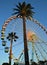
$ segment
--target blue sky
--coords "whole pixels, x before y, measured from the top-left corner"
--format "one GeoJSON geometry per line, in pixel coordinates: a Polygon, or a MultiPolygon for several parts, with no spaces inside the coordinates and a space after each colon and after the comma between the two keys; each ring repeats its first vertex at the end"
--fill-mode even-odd
{"type": "MultiPolygon", "coordinates": [[[[26,3],[30,3],[34,7],[34,12],[36,13],[34,15],[33,17],[34,17],[34,19],[38,20],[42,24],[47,28],[47,0],[0,0],[0,32],[2,28],[2,26],[4,23],[5,20],[7,20],[10,16],[12,16],[12,13],[13,13],[13,9],[17,3],[18,4],[18,2],[21,2],[22,3],[23,1],[26,1],[26,3]]],[[[17,41],[16,43],[23,43],[23,39],[22,39],[22,42],[21,39],[23,34],[22,34],[22,22],[21,22],[21,26],[19,22],[23,20],[20,20],[20,21],[19,20],[16,20],[18,22],[16,23],[17,26],[16,26],[16,31],[18,36],[20,36],[20,38],[17,41]],[[19,34],[19,32],[21,33],[19,34]],[[19,21],[19,22],[18,21],[19,21]],[[19,28],[20,27],[20,28],[19,28]]],[[[6,54],[4,53],[4,49],[3,49],[4,47],[2,47],[1,43],[2,43],[0,38],[0,49],[3,49],[3,50],[0,50],[0,65],[4,62],[6,62],[8,60],[8,54],[6,54]],[[7,60],[6,59],[7,59],[7,60]]],[[[14,51],[16,53],[16,55],[14,54],[17,57],[22,49],[23,47],[23,44],[19,44],[19,46],[18,45],[15,47],[17,51],[19,50],[19,52],[14,51]],[[17,48],[19,48],[17,49],[17,48]],[[17,48],[16,48],[17,47],[17,48]],[[20,50],[19,49],[20,49],[20,50]]],[[[10,31],[10,29],[14,29],[15,28],[15,25],[14,28],[12,28],[13,25],[12,26],[10,26],[12,24],[10,23],[6,29],[7,32],[5,32],[7,35],[8,31],[10,31]],[[9,27],[11,28],[9,29],[9,27]]],[[[30,27],[26,30],[31,29],[30,21],[28,25],[30,27]]],[[[10,43],[9,41],[7,44],[9,46],[9,44],[8,43],[10,43]]],[[[0,37],[1,37],[1,34],[0,34],[0,37]]],[[[12,23],[15,21],[13,20],[13,22],[12,23]]],[[[27,22],[28,23],[28,22],[27,22]]],[[[45,35],[46,36],[46,35],[45,35]]]]}

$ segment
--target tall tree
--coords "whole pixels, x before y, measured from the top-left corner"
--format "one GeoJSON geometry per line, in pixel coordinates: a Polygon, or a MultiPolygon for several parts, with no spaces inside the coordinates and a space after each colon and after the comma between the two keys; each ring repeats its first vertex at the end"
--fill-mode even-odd
{"type": "Polygon", "coordinates": [[[9,65],[11,65],[12,53],[12,45],[13,41],[17,41],[15,40],[19,37],[15,35],[17,34],[13,32],[12,32],[8,34],[7,39],[11,42],[10,47],[9,59],[9,65]]]}
{"type": "Polygon", "coordinates": [[[34,12],[32,11],[33,7],[29,4],[27,4],[24,2],[22,3],[18,3],[20,4],[16,5],[16,8],[13,8],[14,12],[13,14],[18,16],[22,16],[21,17],[23,20],[23,31],[24,43],[24,49],[25,61],[25,65],[29,65],[29,60],[28,51],[27,42],[26,29],[26,17],[27,19],[31,16],[32,17],[34,12]]]}

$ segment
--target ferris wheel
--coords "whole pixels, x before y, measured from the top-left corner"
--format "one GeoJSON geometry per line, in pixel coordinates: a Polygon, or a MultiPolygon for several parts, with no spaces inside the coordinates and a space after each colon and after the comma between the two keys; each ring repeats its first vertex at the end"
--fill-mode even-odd
{"type": "MultiPolygon", "coordinates": [[[[30,19],[30,23],[28,23],[29,20],[27,22],[27,40],[28,40],[28,47],[29,47],[29,50],[30,52],[29,53],[31,54],[31,57],[30,60],[35,61],[35,59],[38,61],[42,60],[43,61],[47,60],[47,56],[46,55],[47,55],[47,29],[41,24],[38,21],[32,18],[30,16],[29,19],[30,19]],[[28,30],[30,30],[28,31],[28,30]],[[31,50],[31,51],[30,50],[31,50]],[[35,57],[35,58],[34,58],[35,57]]],[[[7,34],[8,32],[15,32],[16,31],[16,27],[14,27],[19,24],[19,19],[21,22],[22,20],[20,20],[22,18],[22,16],[12,16],[5,21],[2,27],[2,30],[1,30],[1,40],[2,40],[2,44],[4,46],[6,45],[6,37],[7,37],[7,34]],[[17,21],[18,20],[18,21],[17,21]],[[18,22],[18,23],[17,22],[18,22]]],[[[9,50],[8,50],[8,47],[5,47],[6,50],[5,50],[5,52],[8,52],[9,50]]],[[[17,27],[18,28],[18,31],[19,31],[19,27],[17,27]]],[[[21,32],[19,32],[21,34],[21,32]]],[[[20,26],[20,25],[19,25],[20,26]]],[[[18,43],[19,43],[19,42],[18,43]]],[[[22,43],[22,42],[21,42],[22,43]]],[[[19,44],[18,44],[19,45],[19,44]]],[[[23,53],[22,54],[23,54],[23,53]]]]}

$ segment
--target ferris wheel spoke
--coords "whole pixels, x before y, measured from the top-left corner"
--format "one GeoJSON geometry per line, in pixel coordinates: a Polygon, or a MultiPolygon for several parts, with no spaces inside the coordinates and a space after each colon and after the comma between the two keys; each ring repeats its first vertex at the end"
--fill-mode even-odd
{"type": "MultiPolygon", "coordinates": [[[[2,28],[5,29],[9,22],[13,21],[12,20],[17,18],[18,17],[16,16],[12,16],[6,20],[2,28]]],[[[20,16],[18,18],[22,18],[20,16]]]]}
{"type": "Polygon", "coordinates": [[[31,25],[32,27],[30,28],[32,28],[34,32],[38,32],[39,28],[39,26],[37,24],[36,26],[34,22],[30,22],[33,23],[31,25]]]}
{"type": "Polygon", "coordinates": [[[16,19],[14,19],[11,24],[11,31],[15,31],[16,27],[16,19]]]}
{"type": "Polygon", "coordinates": [[[20,53],[19,60],[23,54],[24,51],[22,49],[22,52],[20,53]]]}
{"type": "MultiPolygon", "coordinates": [[[[47,53],[43,46],[40,44],[39,44],[41,48],[43,51],[43,53],[44,51],[47,56],[47,53]]],[[[46,56],[45,57],[46,59],[46,56]]]]}
{"type": "MultiPolygon", "coordinates": [[[[32,50],[36,55],[37,60],[39,61],[38,55],[36,49],[35,51],[34,43],[32,43],[32,50]]],[[[32,60],[34,57],[33,58],[34,54],[32,53],[32,60]]]]}
{"type": "Polygon", "coordinates": [[[14,27],[15,23],[14,20],[13,20],[10,25],[9,27],[11,27],[11,29],[9,28],[10,31],[14,31],[14,27]]]}
{"type": "Polygon", "coordinates": [[[47,53],[43,46],[41,45],[40,45],[43,50],[47,56],[47,53]]]}
{"type": "Polygon", "coordinates": [[[36,44],[32,45],[33,49],[33,51],[36,55],[37,60],[39,61],[39,57],[37,53],[37,50],[36,50],[34,45],[36,44]]]}
{"type": "Polygon", "coordinates": [[[7,28],[6,27],[9,23],[10,21],[11,23],[11,19],[12,21],[15,17],[16,19],[16,16],[11,16],[11,17],[7,19],[9,20],[6,20],[2,28],[3,29],[7,28]]]}
{"type": "Polygon", "coordinates": [[[37,60],[39,61],[39,57],[37,53],[37,51],[34,46],[34,51],[36,55],[37,60]]]}
{"type": "Polygon", "coordinates": [[[34,22],[31,22],[31,28],[33,31],[37,31],[38,28],[39,30],[38,26],[35,25],[34,22]]]}
{"type": "Polygon", "coordinates": [[[37,35],[41,38],[44,38],[45,34],[41,27],[37,26],[39,25],[34,23],[35,22],[30,22],[32,23],[31,26],[32,29],[36,34],[37,35]]]}
{"type": "MultiPolygon", "coordinates": [[[[36,33],[36,36],[39,36],[40,38],[44,38],[42,37],[42,32],[41,29],[39,28],[39,26],[36,25],[36,27],[34,27],[34,30],[33,30],[36,33]]],[[[35,25],[34,25],[35,26],[35,25]]]]}
{"type": "MultiPolygon", "coordinates": [[[[23,53],[24,51],[22,50],[22,52],[19,54],[19,56],[17,60],[19,62],[23,60],[23,57],[22,57],[23,56],[23,53]],[[21,59],[22,58],[22,59],[21,59]]],[[[16,59],[16,58],[15,58],[16,59]]]]}
{"type": "Polygon", "coordinates": [[[47,35],[47,31],[45,27],[36,20],[31,17],[28,18],[38,25],[40,26],[38,27],[41,27],[46,33],[47,35]]]}
{"type": "Polygon", "coordinates": [[[46,45],[47,47],[47,42],[46,42],[40,38],[38,37],[37,37],[39,41],[38,43],[42,43],[46,45]]]}
{"type": "Polygon", "coordinates": [[[14,47],[21,44],[22,43],[24,42],[22,41],[20,41],[20,42],[16,44],[16,43],[12,46],[14,47]]]}
{"type": "Polygon", "coordinates": [[[22,62],[24,58],[22,54],[22,57],[20,61],[21,62],[22,62]]]}
{"type": "Polygon", "coordinates": [[[39,51],[43,59],[46,60],[45,57],[44,57],[42,52],[39,48],[37,44],[35,44],[36,47],[39,51]]]}
{"type": "MultiPolygon", "coordinates": [[[[9,24],[9,22],[11,22],[12,20],[17,18],[17,16],[12,16],[6,20],[3,26],[2,26],[2,31],[1,32],[2,34],[1,35],[5,35],[4,31],[5,32],[7,25],[9,24]],[[3,32],[2,31],[3,31],[3,32]]],[[[3,40],[5,37],[2,38],[3,40]]],[[[21,17],[19,16],[20,19],[21,17]]]]}
{"type": "Polygon", "coordinates": [[[34,44],[32,42],[32,61],[34,61],[34,44]]]}

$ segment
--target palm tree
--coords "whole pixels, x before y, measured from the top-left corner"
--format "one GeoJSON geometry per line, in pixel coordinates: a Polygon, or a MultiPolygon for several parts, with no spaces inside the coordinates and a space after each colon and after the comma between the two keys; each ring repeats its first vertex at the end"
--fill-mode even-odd
{"type": "Polygon", "coordinates": [[[33,7],[29,4],[27,4],[24,2],[23,3],[19,3],[17,6],[16,4],[16,8],[13,8],[14,12],[13,15],[15,15],[20,16],[23,20],[23,31],[24,43],[24,49],[25,61],[25,65],[29,65],[29,61],[28,52],[27,42],[26,31],[26,17],[28,19],[30,15],[32,17],[34,12],[32,11],[33,7]]]}
{"type": "Polygon", "coordinates": [[[11,57],[12,59],[11,55],[12,57],[12,44],[14,40],[15,42],[17,38],[18,40],[18,36],[16,36],[16,33],[12,32],[8,34],[7,39],[11,42],[10,47],[9,59],[9,65],[11,65],[11,57]]]}

